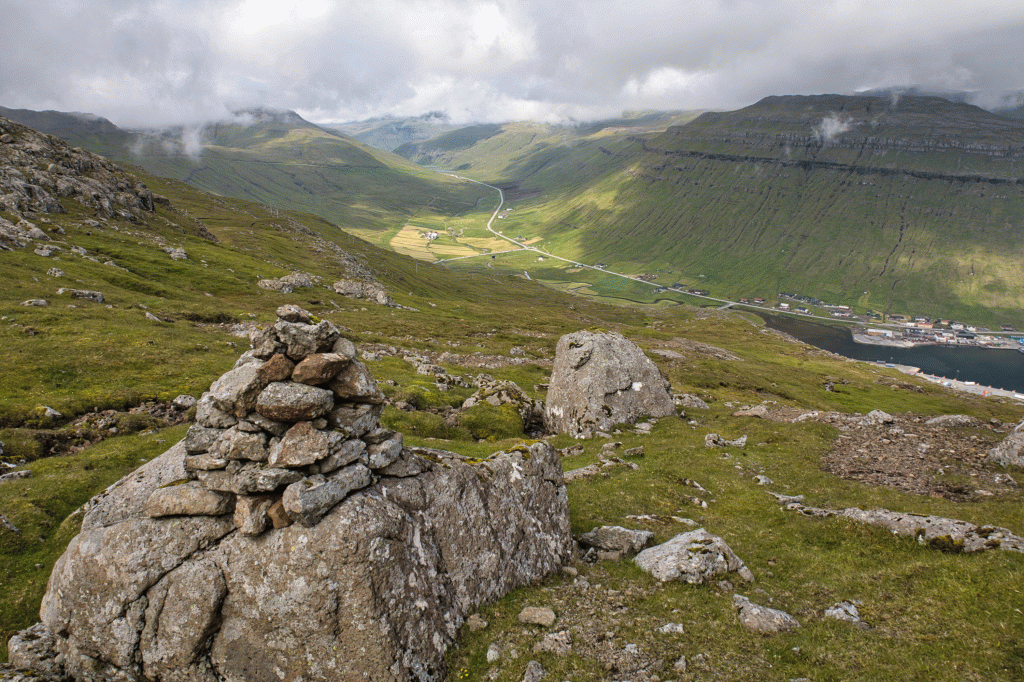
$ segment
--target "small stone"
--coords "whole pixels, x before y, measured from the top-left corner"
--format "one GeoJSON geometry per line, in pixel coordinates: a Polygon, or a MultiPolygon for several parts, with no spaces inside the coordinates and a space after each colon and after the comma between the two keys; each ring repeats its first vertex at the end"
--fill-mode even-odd
{"type": "Polygon", "coordinates": [[[568,655],[572,650],[572,643],[573,639],[570,631],[566,630],[560,632],[547,634],[543,639],[534,646],[533,653],[551,653],[557,655],[568,655]]]}
{"type": "Polygon", "coordinates": [[[225,469],[229,465],[229,460],[209,453],[204,453],[195,455],[189,455],[184,458],[184,467],[187,472],[209,471],[225,469]]]}
{"type": "Polygon", "coordinates": [[[330,426],[343,430],[350,436],[361,437],[379,426],[379,420],[383,410],[383,404],[366,404],[350,403],[346,405],[341,405],[332,410],[327,416],[330,426]]]}
{"type": "Polygon", "coordinates": [[[684,628],[682,624],[676,623],[668,623],[656,629],[658,632],[664,634],[684,634],[684,628]]]}
{"type": "Polygon", "coordinates": [[[182,515],[205,516],[216,516],[231,513],[234,502],[233,495],[206,489],[193,483],[186,483],[157,489],[150,494],[146,504],[146,513],[151,517],[158,517],[182,515]]]}
{"type": "Polygon", "coordinates": [[[674,663],[673,668],[678,673],[682,674],[686,673],[687,667],[687,661],[685,656],[682,656],[674,663]]]}
{"type": "Polygon", "coordinates": [[[267,515],[274,529],[286,528],[295,522],[285,508],[282,500],[278,499],[267,509],[267,515]]]}
{"type": "Polygon", "coordinates": [[[184,445],[187,453],[191,455],[207,452],[223,433],[223,429],[206,427],[197,423],[190,426],[184,439],[184,445]]]}
{"type": "Polygon", "coordinates": [[[328,385],[340,399],[344,401],[379,404],[384,402],[383,395],[365,364],[359,361],[352,361],[339,372],[328,385]]]}
{"type": "Polygon", "coordinates": [[[631,555],[635,554],[643,549],[653,540],[654,535],[651,531],[633,530],[617,526],[600,526],[580,536],[580,543],[586,546],[608,551],[631,555]]]}
{"type": "Polygon", "coordinates": [[[345,437],[341,433],[320,431],[314,428],[311,422],[303,421],[297,423],[288,430],[281,440],[270,453],[268,461],[269,466],[297,468],[306,466],[327,458],[333,451],[337,451],[345,437]]]}
{"type": "Polygon", "coordinates": [[[544,627],[550,627],[554,624],[556,617],[554,612],[551,608],[537,607],[525,607],[518,616],[519,623],[532,624],[540,625],[544,627]]]}
{"type": "Polygon", "coordinates": [[[355,463],[326,478],[321,475],[315,475],[292,484],[286,488],[282,499],[286,509],[291,517],[304,526],[309,527],[314,525],[337,504],[354,491],[365,487],[371,483],[372,475],[369,469],[361,463],[355,463]]]}
{"type": "Polygon", "coordinates": [[[368,466],[372,469],[382,469],[389,466],[398,459],[401,454],[403,445],[403,435],[400,433],[395,433],[392,437],[382,443],[372,444],[367,446],[367,454],[368,466]]]}
{"type": "Polygon", "coordinates": [[[264,532],[271,521],[268,512],[276,499],[271,496],[253,496],[239,495],[237,498],[233,517],[235,525],[243,535],[254,536],[264,532]]]}
{"type": "Polygon", "coordinates": [[[236,425],[222,432],[221,437],[207,451],[212,455],[222,457],[229,460],[246,460],[260,462],[268,461],[267,437],[262,431],[248,432],[242,430],[236,425]]]}
{"type": "Polygon", "coordinates": [[[175,397],[172,401],[172,406],[177,410],[183,412],[188,410],[197,404],[197,400],[194,396],[183,394],[175,397]]]}
{"type": "Polygon", "coordinates": [[[303,384],[277,382],[269,384],[259,395],[256,404],[256,411],[268,419],[291,422],[308,421],[326,414],[333,405],[334,395],[331,391],[303,384]]]}
{"type": "Polygon", "coordinates": [[[547,674],[542,665],[538,661],[532,660],[527,663],[525,674],[521,682],[540,682],[547,674]]]}
{"type": "Polygon", "coordinates": [[[239,467],[237,471],[228,470],[199,472],[197,477],[200,483],[205,488],[238,494],[248,494],[273,492],[279,488],[293,483],[303,478],[301,472],[279,468],[266,468],[261,463],[250,462],[239,467]]]}
{"type": "Polygon", "coordinates": [[[266,384],[259,375],[259,369],[253,365],[245,365],[238,368],[230,370],[220,377],[212,384],[208,393],[209,399],[214,407],[224,412],[229,413],[238,418],[243,418],[255,408],[257,399],[266,384]]]}
{"type": "Polygon", "coordinates": [[[499,660],[501,656],[502,648],[498,643],[491,643],[488,648],[486,654],[486,659],[488,663],[493,663],[499,660]]]}
{"type": "Polygon", "coordinates": [[[772,479],[762,475],[758,475],[753,478],[757,484],[762,486],[765,485],[769,485],[773,483],[772,479]]]}
{"type": "Polygon", "coordinates": [[[30,299],[23,301],[20,305],[28,307],[44,307],[49,305],[48,301],[41,299],[30,299]]]}
{"type": "Polygon", "coordinates": [[[475,612],[467,619],[466,623],[472,633],[484,629],[488,626],[488,622],[475,612]]]}
{"type": "Polygon", "coordinates": [[[279,353],[274,355],[259,367],[258,373],[261,380],[266,384],[286,381],[290,378],[296,365],[284,355],[279,353]]]}
{"type": "Polygon", "coordinates": [[[792,631],[800,626],[799,622],[790,615],[783,611],[766,607],[753,603],[747,598],[740,595],[733,595],[733,604],[737,609],[740,623],[752,631],[767,634],[792,631]]]}
{"type": "Polygon", "coordinates": [[[310,324],[312,320],[312,315],[300,307],[293,304],[286,304],[278,308],[276,313],[279,318],[292,323],[299,323],[310,324]]]}
{"type": "Polygon", "coordinates": [[[204,393],[197,403],[196,423],[201,426],[213,429],[225,429],[230,427],[237,423],[237,418],[230,414],[217,408],[210,399],[209,393],[204,393]]]}
{"type": "Polygon", "coordinates": [[[366,449],[365,443],[357,439],[343,441],[327,458],[317,463],[310,465],[310,473],[328,474],[342,467],[362,459],[365,465],[366,459],[363,454],[366,449]]]}
{"type": "Polygon", "coordinates": [[[324,384],[332,380],[351,360],[343,355],[331,353],[317,353],[307,357],[295,366],[291,376],[292,380],[303,384],[316,385],[324,384]]]}

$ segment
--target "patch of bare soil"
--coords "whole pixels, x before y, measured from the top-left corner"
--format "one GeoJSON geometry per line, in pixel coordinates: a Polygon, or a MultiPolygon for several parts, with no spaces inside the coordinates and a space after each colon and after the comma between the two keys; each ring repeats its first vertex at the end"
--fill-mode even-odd
{"type": "Polygon", "coordinates": [[[1001,468],[984,462],[990,450],[1000,443],[1010,430],[1002,425],[977,423],[973,425],[927,424],[929,417],[907,414],[894,417],[891,423],[838,422],[848,427],[837,437],[834,447],[822,458],[822,468],[843,478],[959,502],[974,501],[1015,491],[1018,487],[1017,482],[1001,468]]]}

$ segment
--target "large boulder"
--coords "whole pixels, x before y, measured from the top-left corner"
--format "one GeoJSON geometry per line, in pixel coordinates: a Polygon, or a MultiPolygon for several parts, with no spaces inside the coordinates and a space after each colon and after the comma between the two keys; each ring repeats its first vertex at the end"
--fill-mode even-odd
{"type": "MultiPolygon", "coordinates": [[[[217,680],[444,680],[445,652],[465,618],[481,605],[559,568],[573,553],[566,494],[558,452],[543,442],[479,460],[443,452],[404,449],[401,434],[378,427],[379,405],[334,397],[336,411],[353,412],[352,428],[333,428],[327,418],[285,415],[279,423],[249,411],[252,391],[230,389],[218,394],[225,412],[239,415],[232,426],[195,426],[188,437],[87,504],[81,530],[54,567],[41,610],[43,637],[29,632],[18,641],[45,641],[47,646],[18,646],[19,664],[81,681],[131,680],[209,682],[217,680]],[[235,456],[232,444],[250,438],[269,443],[269,462],[235,456]]],[[[297,345],[324,336],[318,324],[287,330],[297,345]]],[[[321,390],[304,384],[282,382],[271,386],[321,390]]]]}
{"type": "Polygon", "coordinates": [[[642,416],[660,417],[676,414],[668,380],[639,347],[618,333],[582,331],[563,336],[558,342],[546,402],[547,429],[557,433],[568,433],[578,437],[588,437],[596,431],[606,430],[618,423],[632,423],[642,416]]]}

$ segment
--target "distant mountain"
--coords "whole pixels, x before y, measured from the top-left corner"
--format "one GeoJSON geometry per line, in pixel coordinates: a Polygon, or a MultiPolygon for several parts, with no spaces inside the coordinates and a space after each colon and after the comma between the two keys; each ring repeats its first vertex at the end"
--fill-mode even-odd
{"type": "Polygon", "coordinates": [[[152,174],[177,179],[204,190],[236,198],[251,199],[279,208],[308,211],[369,238],[421,212],[450,215],[470,208],[488,190],[423,169],[398,156],[360,143],[347,135],[315,125],[293,111],[254,109],[235,112],[231,121],[155,130],[122,130],[105,119],[84,114],[6,110],[5,116],[121,162],[136,164],[152,174]]]}
{"type": "Polygon", "coordinates": [[[418,117],[404,118],[387,117],[370,119],[362,121],[327,125],[326,128],[344,133],[359,141],[376,148],[392,151],[403,145],[432,138],[456,127],[443,112],[431,112],[418,117]]]}
{"type": "Polygon", "coordinates": [[[769,97],[739,111],[702,114],[690,122],[659,133],[625,133],[573,138],[572,144],[557,144],[555,136],[520,144],[512,155],[499,143],[510,130],[463,145],[480,130],[455,131],[418,146],[422,158],[443,159],[476,178],[488,178],[523,197],[503,223],[504,231],[540,239],[555,254],[592,263],[603,262],[620,271],[673,273],[666,283],[708,289],[726,296],[774,297],[780,292],[793,292],[864,308],[989,320],[1003,314],[1016,318],[1024,305],[1024,284],[1018,274],[1024,251],[1020,236],[1024,218],[1024,124],[965,103],[942,98],[821,95],[769,97]],[[444,150],[445,139],[457,142],[444,150]]]}

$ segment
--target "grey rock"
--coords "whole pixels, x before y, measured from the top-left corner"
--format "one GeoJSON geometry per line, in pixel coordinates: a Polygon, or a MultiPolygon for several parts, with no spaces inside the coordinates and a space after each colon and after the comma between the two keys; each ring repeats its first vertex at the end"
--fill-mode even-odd
{"type": "Polygon", "coordinates": [[[560,567],[572,554],[567,500],[558,456],[550,446],[537,442],[528,452],[501,453],[473,466],[453,456],[436,455],[444,463],[412,478],[387,478],[347,497],[310,528],[268,512],[279,527],[255,537],[237,531],[232,517],[178,517],[152,520],[144,515],[145,502],[156,488],[184,477],[185,448],[181,443],[110,488],[87,506],[82,531],[55,566],[40,615],[71,675],[81,680],[212,681],[216,679],[332,680],[345,677],[355,659],[368,680],[419,679],[424,671],[445,672],[445,650],[455,639],[458,624],[481,606],[560,567]]]}
{"type": "Polygon", "coordinates": [[[758,475],[754,477],[754,481],[759,485],[763,486],[764,485],[769,485],[773,483],[772,479],[771,479],[766,476],[762,475],[758,475]]]}
{"type": "Polygon", "coordinates": [[[835,604],[828,608],[824,613],[824,617],[855,623],[862,623],[856,603],[849,601],[843,601],[835,604]]]}
{"type": "Polygon", "coordinates": [[[544,607],[525,607],[520,613],[518,617],[519,622],[526,624],[534,624],[546,627],[550,627],[555,623],[556,615],[552,609],[544,607]]]}
{"type": "Polygon", "coordinates": [[[105,299],[102,293],[95,291],[60,288],[57,292],[58,296],[67,293],[73,298],[93,301],[97,303],[103,303],[105,299]]]}
{"type": "Polygon", "coordinates": [[[269,493],[302,479],[303,475],[299,472],[282,468],[266,467],[259,463],[247,463],[236,472],[222,471],[202,471],[197,473],[197,479],[201,485],[207,489],[242,494],[248,494],[269,493]]]}
{"type": "Polygon", "coordinates": [[[654,535],[651,531],[632,530],[617,526],[601,526],[585,533],[580,536],[580,541],[583,545],[607,551],[620,552],[624,555],[631,556],[642,550],[653,540],[654,535]]]}
{"type": "Polygon", "coordinates": [[[350,436],[360,437],[379,427],[379,420],[383,410],[383,404],[347,403],[336,406],[327,416],[330,426],[340,429],[350,436]]]}
{"type": "Polygon", "coordinates": [[[232,414],[238,418],[243,418],[255,408],[257,398],[266,384],[259,375],[259,368],[254,365],[250,364],[230,370],[213,382],[208,393],[209,399],[214,407],[224,412],[232,414]]]}
{"type": "Polygon", "coordinates": [[[203,394],[197,402],[196,423],[201,426],[213,429],[225,429],[230,427],[237,423],[237,417],[216,407],[210,398],[209,392],[203,394]]]}
{"type": "Polygon", "coordinates": [[[532,660],[528,662],[522,682],[539,682],[548,674],[538,661],[532,660]]]}
{"type": "Polygon", "coordinates": [[[656,629],[660,634],[684,634],[685,630],[683,625],[678,623],[668,623],[656,629]]]}
{"type": "Polygon", "coordinates": [[[198,423],[190,426],[183,441],[184,447],[189,454],[198,454],[207,452],[212,445],[218,440],[223,433],[223,429],[206,427],[198,423]]]}
{"type": "Polygon", "coordinates": [[[362,459],[366,464],[366,444],[357,438],[344,441],[324,459],[309,466],[310,473],[328,474],[342,467],[362,459]]]}
{"type": "Polygon", "coordinates": [[[711,409],[706,402],[698,396],[690,394],[678,394],[674,396],[674,404],[684,408],[706,410],[711,409]]]}
{"type": "Polygon", "coordinates": [[[268,513],[271,506],[275,501],[274,496],[266,495],[251,496],[247,495],[238,495],[236,501],[234,511],[233,520],[240,533],[250,536],[255,536],[265,532],[270,524],[268,513]]]}
{"type": "Polygon", "coordinates": [[[47,271],[47,275],[54,278],[65,277],[66,273],[62,270],[54,267],[55,268],[51,268],[47,271]]]}
{"type": "Polygon", "coordinates": [[[928,545],[945,551],[969,553],[996,549],[1024,553],[1024,537],[1015,535],[1009,529],[987,525],[980,525],[956,519],[890,511],[885,509],[864,510],[859,508],[831,509],[808,507],[797,501],[790,501],[784,508],[812,517],[841,517],[872,525],[877,525],[888,529],[895,535],[916,538],[921,545],[928,545]]]}
{"type": "Polygon", "coordinates": [[[281,437],[286,433],[290,425],[287,423],[269,419],[265,417],[257,412],[253,412],[246,416],[247,421],[274,436],[281,437]]]}
{"type": "Polygon", "coordinates": [[[302,384],[279,382],[270,383],[259,395],[256,404],[256,412],[271,420],[287,422],[310,421],[326,414],[333,406],[334,394],[328,390],[302,384]]]}
{"type": "Polygon", "coordinates": [[[639,567],[660,581],[677,580],[692,584],[702,584],[718,576],[731,572],[737,572],[740,577],[747,581],[752,581],[753,575],[722,538],[710,534],[703,527],[678,535],[664,543],[640,552],[634,560],[639,567]]]}
{"type": "Polygon", "coordinates": [[[285,347],[285,353],[291,360],[299,362],[306,357],[316,353],[329,351],[340,336],[340,332],[334,324],[325,320],[315,325],[288,322],[280,319],[273,327],[279,340],[285,347]]]}
{"type": "Polygon", "coordinates": [[[309,312],[294,304],[287,304],[277,308],[276,313],[279,318],[288,322],[297,323],[311,324],[312,320],[312,316],[309,312]]]}
{"type": "Polygon", "coordinates": [[[209,447],[208,453],[216,457],[232,460],[246,460],[260,462],[265,462],[268,458],[267,435],[261,432],[251,432],[241,429],[236,425],[223,431],[217,441],[209,447]]]}
{"type": "Polygon", "coordinates": [[[331,381],[344,367],[350,363],[351,359],[342,354],[328,353],[316,353],[308,356],[296,365],[290,378],[296,382],[312,385],[320,385],[331,381]]]}
{"type": "MultiPolygon", "coordinates": [[[[63,660],[56,648],[56,639],[40,622],[12,636],[8,643],[8,662],[16,669],[31,669],[36,672],[58,679],[64,678],[65,674],[63,660]]],[[[25,678],[27,682],[33,678],[25,678]]]]}
{"type": "Polygon", "coordinates": [[[869,425],[890,424],[896,421],[895,417],[881,410],[873,410],[865,417],[860,420],[860,425],[869,425]]]}
{"type": "Polygon", "coordinates": [[[159,488],[152,493],[147,501],[146,510],[150,517],[179,516],[183,515],[194,516],[216,516],[231,513],[234,507],[234,496],[220,492],[206,489],[193,482],[163,488],[159,488]]]}
{"type": "Polygon", "coordinates": [[[724,447],[745,447],[747,440],[747,436],[745,435],[733,440],[729,440],[725,439],[716,433],[710,433],[705,436],[705,448],[724,447]]]}
{"type": "Polygon", "coordinates": [[[389,476],[401,478],[415,476],[429,470],[432,467],[429,461],[419,456],[409,449],[403,448],[400,455],[396,460],[384,467],[375,470],[376,473],[382,476],[389,476]]]}
{"type": "Polygon", "coordinates": [[[172,406],[177,410],[183,412],[189,410],[198,403],[197,399],[193,396],[185,394],[182,394],[175,397],[172,401],[172,406]]]}
{"type": "Polygon", "coordinates": [[[767,418],[769,411],[768,406],[761,404],[734,412],[732,416],[737,417],[745,416],[752,417],[767,418]]]}
{"type": "Polygon", "coordinates": [[[383,442],[371,444],[367,445],[367,457],[368,465],[372,470],[381,469],[387,467],[398,459],[401,453],[403,446],[403,437],[401,433],[396,433],[383,442]]]}
{"type": "Polygon", "coordinates": [[[668,382],[654,363],[633,343],[618,333],[581,331],[563,336],[558,343],[547,395],[546,412],[547,426],[551,431],[579,436],[588,436],[599,430],[607,430],[617,423],[632,423],[643,414],[658,417],[676,414],[668,382]]]}
{"type": "Polygon", "coordinates": [[[360,361],[352,361],[343,368],[328,384],[330,388],[342,401],[379,404],[384,402],[384,396],[365,364],[360,361]]]}
{"type": "Polygon", "coordinates": [[[926,425],[951,426],[970,426],[979,424],[977,419],[968,415],[957,414],[955,415],[941,415],[930,419],[925,422],[926,425]]]}
{"type": "Polygon", "coordinates": [[[228,466],[230,460],[207,453],[200,453],[202,454],[190,455],[184,459],[184,469],[189,472],[210,471],[224,469],[228,466]]]}
{"type": "Polygon", "coordinates": [[[770,634],[792,631],[799,627],[799,622],[789,614],[783,611],[762,606],[754,603],[744,596],[738,595],[733,595],[733,603],[737,610],[740,623],[745,627],[755,632],[770,634]]]}
{"type": "Polygon", "coordinates": [[[997,447],[990,450],[985,461],[998,464],[1004,468],[1009,467],[1024,468],[1024,423],[1016,427],[1014,431],[1001,441],[997,447]]]}
{"type": "Polygon", "coordinates": [[[49,302],[44,299],[27,299],[29,300],[22,301],[20,305],[28,307],[44,307],[49,305],[49,302]]]}
{"type": "Polygon", "coordinates": [[[306,466],[327,458],[339,449],[344,439],[343,434],[336,432],[326,432],[314,428],[310,421],[301,421],[290,428],[271,452],[268,462],[270,466],[297,468],[306,466]]]}
{"type": "Polygon", "coordinates": [[[293,483],[286,488],[282,499],[286,510],[295,521],[307,527],[315,526],[330,510],[354,491],[362,489],[371,483],[372,475],[369,469],[361,463],[355,463],[334,473],[329,478],[318,474],[293,483]]]}
{"type": "Polygon", "coordinates": [[[533,653],[549,653],[561,656],[568,655],[572,650],[573,637],[571,631],[565,630],[555,633],[549,633],[533,647],[533,653]]]}

